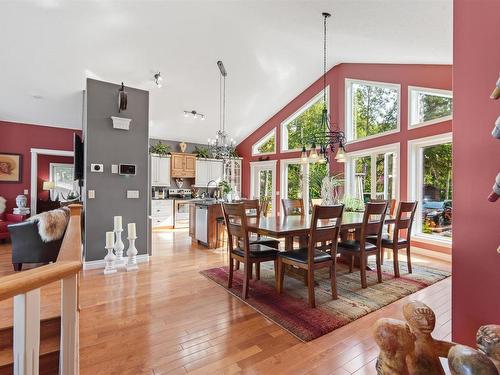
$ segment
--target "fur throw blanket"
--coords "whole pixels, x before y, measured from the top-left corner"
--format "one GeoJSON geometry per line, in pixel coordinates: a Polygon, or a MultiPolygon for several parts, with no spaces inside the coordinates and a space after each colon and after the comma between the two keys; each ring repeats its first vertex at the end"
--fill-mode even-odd
{"type": "Polygon", "coordinates": [[[61,208],[41,213],[30,218],[28,220],[33,222],[37,222],[38,226],[39,234],[43,242],[49,242],[61,239],[65,232],[67,226],[69,222],[70,214],[70,210],[66,207],[61,208]]]}
{"type": "Polygon", "coordinates": [[[6,199],[0,196],[0,216],[5,211],[6,207],[6,199]]]}

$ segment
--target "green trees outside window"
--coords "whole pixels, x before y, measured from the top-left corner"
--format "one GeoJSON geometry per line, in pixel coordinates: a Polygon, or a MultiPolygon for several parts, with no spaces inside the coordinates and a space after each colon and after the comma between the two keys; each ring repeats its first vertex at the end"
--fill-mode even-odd
{"type": "Polygon", "coordinates": [[[323,100],[320,96],[317,100],[312,103],[309,107],[296,117],[283,125],[285,134],[283,148],[286,150],[300,149],[304,145],[309,148],[314,139],[314,135],[321,130],[321,119],[323,107],[323,100]]]}

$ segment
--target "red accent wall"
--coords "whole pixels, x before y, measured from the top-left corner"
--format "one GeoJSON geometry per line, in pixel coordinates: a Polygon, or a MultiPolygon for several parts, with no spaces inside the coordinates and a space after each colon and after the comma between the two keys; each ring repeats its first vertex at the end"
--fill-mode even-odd
{"type": "Polygon", "coordinates": [[[81,135],[81,131],[47,126],[42,126],[0,121],[0,152],[19,153],[23,155],[22,176],[22,181],[19,183],[0,183],[0,195],[7,199],[7,211],[16,206],[15,201],[16,196],[23,193],[24,188],[30,190],[31,158],[31,148],[37,148],[73,151],[73,133],[76,132],[81,135]]]}
{"type": "MultiPolygon", "coordinates": [[[[409,140],[450,132],[452,128],[452,120],[428,126],[408,130],[408,86],[416,86],[452,90],[452,65],[378,64],[348,64],[336,65],[327,74],[327,83],[330,87],[329,105],[332,120],[344,128],[345,96],[345,78],[401,84],[401,91],[400,132],[351,144],[346,147],[346,151],[355,151],[400,142],[400,199],[407,199],[407,144],[409,140]]],[[[237,150],[243,158],[242,193],[245,197],[250,195],[250,161],[256,161],[260,158],[251,156],[252,145],[276,127],[278,139],[276,143],[277,151],[276,155],[268,155],[269,159],[276,160],[299,157],[301,153],[295,152],[280,153],[280,124],[305,104],[322,90],[322,80],[319,79],[310,86],[238,145],[237,150]]],[[[331,170],[343,172],[345,166],[334,161],[331,164],[331,170]]],[[[433,245],[429,249],[450,253],[449,248],[433,245]]],[[[279,161],[276,185],[279,190],[280,184],[279,161]]],[[[425,245],[419,244],[420,248],[425,245]]]]}
{"type": "Polygon", "coordinates": [[[43,191],[43,181],[49,181],[50,177],[50,164],[54,163],[73,164],[73,157],[62,156],[48,155],[39,155],[37,161],[37,198],[43,200],[49,200],[49,191],[43,191]]]}
{"type": "Polygon", "coordinates": [[[500,2],[496,0],[454,0],[454,64],[453,69],[454,99],[453,157],[454,163],[453,206],[454,214],[453,223],[454,229],[453,252],[452,319],[453,340],[470,345],[474,345],[476,332],[479,326],[485,324],[500,324],[500,256],[497,252],[500,242],[500,202],[490,203],[486,199],[493,185],[495,176],[500,172],[500,140],[493,138],[491,134],[495,121],[500,114],[500,100],[494,101],[488,98],[498,78],[500,69],[500,56],[498,23],[500,12],[500,2]]]}

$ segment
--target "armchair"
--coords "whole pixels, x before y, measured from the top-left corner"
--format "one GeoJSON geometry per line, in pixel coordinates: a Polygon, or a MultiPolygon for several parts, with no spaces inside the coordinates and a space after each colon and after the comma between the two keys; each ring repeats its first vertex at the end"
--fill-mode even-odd
{"type": "Polygon", "coordinates": [[[1,214],[0,215],[0,239],[1,241],[5,241],[10,239],[10,234],[8,230],[8,225],[21,222],[25,220],[26,216],[26,215],[7,214],[3,213],[1,214]]]}

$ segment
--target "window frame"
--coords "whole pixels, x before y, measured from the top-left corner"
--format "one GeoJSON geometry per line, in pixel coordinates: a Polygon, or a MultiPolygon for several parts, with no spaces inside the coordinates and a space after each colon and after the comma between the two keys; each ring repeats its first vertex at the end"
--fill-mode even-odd
{"type": "MultiPolygon", "coordinates": [[[[293,149],[289,149],[284,147],[288,147],[288,136],[286,130],[286,125],[298,117],[302,114],[319,99],[323,96],[323,89],[315,95],[290,116],[280,123],[280,152],[284,153],[302,151],[301,147],[293,149]]],[[[330,87],[329,84],[326,88],[326,96],[327,108],[329,114],[330,112],[330,87]]],[[[306,149],[310,151],[310,145],[306,144],[306,149]]]]}
{"type": "Polygon", "coordinates": [[[401,130],[401,84],[397,83],[381,82],[349,78],[345,78],[345,113],[344,126],[347,142],[346,144],[351,144],[365,141],[371,139],[377,138],[400,132],[401,130]],[[398,108],[397,119],[397,125],[395,129],[357,139],[353,139],[354,133],[353,115],[352,104],[352,84],[360,84],[383,87],[397,90],[397,104],[398,108]]]}
{"type": "Polygon", "coordinates": [[[277,146],[276,148],[277,142],[277,136],[276,127],[275,127],[269,132],[252,145],[251,154],[253,156],[272,155],[276,154],[277,146]],[[267,141],[272,135],[274,135],[275,141],[274,147],[274,151],[270,152],[261,153],[259,152],[255,152],[255,150],[267,141]]]}
{"type": "Polygon", "coordinates": [[[418,167],[422,165],[422,154],[421,150],[426,147],[449,143],[453,146],[452,137],[452,132],[442,134],[410,140],[409,139],[407,147],[408,153],[408,177],[407,175],[408,197],[408,201],[418,201],[417,209],[415,215],[412,232],[411,239],[420,242],[448,247],[452,246],[453,238],[439,237],[421,232],[422,224],[421,220],[423,199],[422,200],[423,168],[418,167]]]}
{"type": "MultiPolygon", "coordinates": [[[[49,165],[49,181],[54,182],[55,184],[54,177],[54,171],[53,171],[55,167],[69,167],[74,168],[74,164],[68,163],[50,162],[49,165]]],[[[55,188],[50,191],[50,195],[51,199],[55,199],[56,194],[57,192],[60,196],[60,200],[64,200],[61,194],[58,190],[56,186],[55,188]]],[[[72,190],[76,189],[75,188],[75,183],[73,180],[73,186],[72,190]]]]}
{"type": "MultiPolygon", "coordinates": [[[[393,143],[362,150],[346,153],[346,159],[344,167],[345,188],[345,192],[351,196],[355,196],[355,192],[354,167],[355,169],[354,159],[362,157],[370,156],[371,160],[371,181],[376,181],[376,160],[373,156],[384,153],[394,153],[395,155],[396,161],[394,165],[396,171],[395,174],[396,176],[394,180],[396,185],[394,190],[396,202],[400,200],[401,180],[401,147],[399,142],[393,143]]],[[[372,184],[371,199],[375,199],[373,187],[376,193],[376,184],[372,184]]]]}
{"type": "Polygon", "coordinates": [[[255,179],[261,169],[267,170],[271,170],[272,174],[272,195],[271,199],[272,209],[271,215],[276,214],[276,205],[277,197],[279,197],[279,191],[277,191],[276,181],[277,175],[277,160],[266,160],[264,161],[254,161],[250,162],[250,199],[259,199],[258,192],[255,191],[255,179]]]}
{"type": "Polygon", "coordinates": [[[418,92],[429,93],[430,95],[439,96],[451,97],[453,106],[453,91],[451,90],[431,88],[416,86],[408,86],[408,129],[413,129],[417,128],[436,124],[453,120],[453,112],[449,115],[415,124],[412,124],[413,110],[415,106],[415,101],[411,94],[414,92],[418,92]]]}

